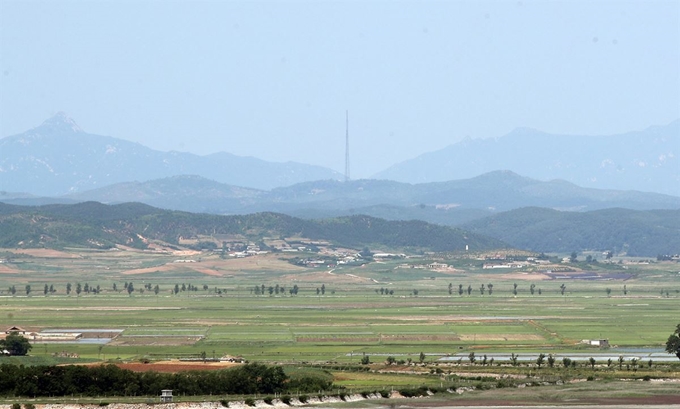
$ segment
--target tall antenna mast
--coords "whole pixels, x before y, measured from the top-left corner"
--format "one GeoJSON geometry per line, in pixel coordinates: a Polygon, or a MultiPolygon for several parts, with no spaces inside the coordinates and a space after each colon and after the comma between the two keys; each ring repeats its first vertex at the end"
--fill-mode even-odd
{"type": "Polygon", "coordinates": [[[349,147],[349,143],[348,122],[348,112],[346,109],[346,143],[345,164],[345,182],[348,182],[350,179],[350,168],[349,147]]]}

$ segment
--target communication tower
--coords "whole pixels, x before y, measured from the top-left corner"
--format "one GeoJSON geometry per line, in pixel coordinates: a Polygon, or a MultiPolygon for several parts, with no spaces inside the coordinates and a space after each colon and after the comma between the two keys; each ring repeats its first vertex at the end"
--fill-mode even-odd
{"type": "Polygon", "coordinates": [[[348,121],[348,111],[346,111],[346,142],[345,163],[345,182],[348,182],[350,179],[350,167],[349,146],[349,142],[348,121]]]}

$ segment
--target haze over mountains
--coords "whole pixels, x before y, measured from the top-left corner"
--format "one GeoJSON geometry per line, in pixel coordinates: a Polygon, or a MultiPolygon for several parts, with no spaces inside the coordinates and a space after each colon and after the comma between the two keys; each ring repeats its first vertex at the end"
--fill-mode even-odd
{"type": "MultiPolygon", "coordinates": [[[[222,152],[204,156],[178,152],[160,152],[136,143],[111,137],[88,134],[63,113],[59,113],[39,126],[21,134],[0,139],[0,191],[28,193],[39,196],[60,196],[124,182],[141,182],[181,175],[195,175],[226,184],[262,190],[267,190],[303,182],[342,179],[342,175],[332,169],[292,162],[276,163],[222,152]]],[[[496,170],[509,170],[518,174],[540,180],[560,179],[581,186],[603,189],[635,190],[680,196],[680,119],[667,125],[651,127],[646,130],[611,136],[576,136],[554,135],[528,129],[518,129],[503,137],[492,139],[467,139],[438,151],[428,153],[395,165],[377,174],[375,178],[410,183],[443,182],[471,178],[496,170]]]]}
{"type": "MultiPolygon", "coordinates": [[[[429,212],[448,214],[455,219],[455,213],[478,209],[491,213],[526,206],[536,206],[581,211],[617,207],[635,209],[680,208],[680,198],[661,194],[626,191],[604,190],[581,188],[565,181],[542,182],[521,176],[509,171],[498,171],[463,180],[415,185],[383,180],[361,180],[345,182],[330,180],[306,182],[267,191],[236,187],[209,180],[198,176],[179,176],[144,182],[123,183],[83,192],[70,194],[62,198],[77,201],[97,201],[105,203],[139,202],[168,209],[222,214],[247,213],[262,211],[273,211],[303,216],[311,211],[317,217],[368,213],[377,217],[393,218],[386,214],[401,208],[405,212],[412,210],[425,215],[429,212]]],[[[413,213],[412,217],[394,217],[401,219],[421,219],[437,222],[413,213]]],[[[30,203],[25,200],[12,203],[30,203]]]]}
{"type": "MultiPolygon", "coordinates": [[[[461,226],[471,234],[477,232],[489,248],[504,242],[516,248],[549,252],[569,252],[575,250],[612,250],[622,254],[649,256],[680,251],[680,202],[677,152],[680,121],[625,135],[579,139],[521,130],[495,140],[469,140],[391,167],[380,174],[410,182],[371,179],[342,182],[340,174],[325,168],[296,163],[274,163],[222,153],[204,156],[175,152],[159,152],[129,141],[86,133],[69,117],[59,114],[30,131],[0,140],[0,201],[17,205],[89,202],[115,203],[138,202],[164,209],[213,214],[246,214],[275,212],[306,219],[328,219],[317,224],[295,221],[294,229],[304,228],[309,237],[334,237],[336,229],[350,229],[341,233],[345,244],[390,243],[390,239],[364,225],[385,226],[388,235],[395,235],[403,228],[420,235],[437,230],[437,237],[447,237],[449,231],[421,224],[387,223],[376,218],[394,221],[418,220],[439,225],[461,226]],[[627,190],[582,187],[558,177],[589,179],[591,185],[621,186],[627,190]],[[413,184],[416,180],[446,178],[448,174],[467,175],[471,177],[413,184]],[[554,175],[556,179],[542,181],[515,173],[517,169],[528,174],[554,175]],[[513,170],[495,170],[492,166],[507,166],[513,170]],[[644,192],[650,190],[671,194],[644,192]]],[[[19,240],[22,231],[33,231],[34,237],[49,236],[52,224],[29,227],[31,210],[22,207],[10,222],[15,236],[4,239],[19,240]]],[[[72,209],[87,209],[97,214],[130,207],[103,207],[90,204],[72,209]]],[[[277,223],[292,221],[281,214],[273,216],[255,216],[277,223]]],[[[187,216],[147,209],[141,213],[163,214],[163,218],[187,216]]],[[[49,207],[35,210],[49,213],[67,208],[49,207]]],[[[397,246],[418,246],[404,237],[397,246]]],[[[81,231],[97,235],[96,228],[83,226],[81,231]]],[[[57,227],[77,221],[72,219],[55,221],[57,227]]],[[[72,244],[88,239],[87,234],[72,238],[72,244]]],[[[439,248],[431,239],[425,247],[439,248]]],[[[196,222],[227,220],[207,218],[196,222]]],[[[135,213],[144,208],[134,204],[135,213]]],[[[112,243],[115,239],[99,237],[112,243]]]]}
{"type": "Polygon", "coordinates": [[[680,119],[663,126],[653,126],[644,130],[615,135],[597,136],[556,135],[522,127],[502,137],[486,139],[467,139],[440,150],[424,154],[410,160],[397,164],[375,175],[376,179],[387,179],[411,183],[423,183],[468,178],[499,169],[509,169],[522,175],[543,180],[562,179],[581,186],[603,189],[615,189],[648,191],[680,196],[680,119]]]}
{"type": "MultiPolygon", "coordinates": [[[[643,210],[680,208],[680,197],[639,191],[583,188],[564,180],[539,181],[508,170],[494,170],[465,179],[413,184],[387,180],[358,180],[339,182],[339,173],[320,167],[294,163],[274,163],[222,153],[204,156],[175,152],[159,152],[129,141],[86,133],[71,119],[61,112],[32,130],[0,140],[0,201],[19,204],[71,203],[81,201],[99,201],[105,203],[139,202],[166,209],[223,214],[275,211],[306,218],[316,218],[363,214],[395,220],[419,219],[441,224],[456,225],[498,212],[529,206],[578,211],[587,211],[615,207],[643,210]]],[[[538,173],[541,166],[556,174],[561,170],[574,175],[591,168],[590,164],[597,155],[606,155],[612,163],[627,163],[631,157],[646,158],[646,166],[618,167],[616,184],[648,184],[662,190],[676,191],[680,185],[673,180],[678,177],[678,159],[673,149],[677,147],[679,120],[668,125],[615,137],[593,137],[584,145],[573,139],[522,130],[498,139],[466,141],[392,167],[384,172],[408,179],[438,179],[450,171],[469,174],[491,167],[497,155],[497,166],[512,165],[529,173],[538,173]],[[657,161],[652,164],[652,151],[657,161]]],[[[608,177],[613,170],[607,164],[597,171],[608,177]]]]}
{"type": "Polygon", "coordinates": [[[60,112],[39,126],[21,134],[0,139],[0,190],[11,192],[26,192],[41,196],[57,196],[122,182],[143,181],[184,174],[197,174],[225,183],[262,189],[288,185],[309,180],[338,178],[342,175],[322,167],[291,162],[275,163],[249,157],[242,157],[223,152],[205,156],[200,156],[189,153],[156,151],[137,143],[111,137],[89,134],[84,131],[70,118],[60,112]]]}

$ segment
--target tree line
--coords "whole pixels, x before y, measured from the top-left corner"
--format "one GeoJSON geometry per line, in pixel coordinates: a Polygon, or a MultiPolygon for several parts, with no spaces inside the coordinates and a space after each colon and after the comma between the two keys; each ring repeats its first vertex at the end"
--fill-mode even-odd
{"type": "Polygon", "coordinates": [[[178,395],[270,394],[291,391],[300,391],[304,392],[331,389],[332,381],[310,375],[297,379],[290,379],[281,366],[268,366],[256,363],[250,363],[239,367],[215,371],[189,371],[172,374],[153,372],[135,372],[120,368],[112,364],[99,366],[18,366],[7,364],[0,365],[0,396],[20,396],[31,397],[81,395],[90,396],[148,396],[159,395],[162,389],[171,389],[178,395]]]}

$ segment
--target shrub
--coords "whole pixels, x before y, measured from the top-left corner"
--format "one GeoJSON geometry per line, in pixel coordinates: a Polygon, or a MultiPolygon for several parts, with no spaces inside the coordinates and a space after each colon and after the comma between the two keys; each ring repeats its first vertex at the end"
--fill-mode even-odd
{"type": "Polygon", "coordinates": [[[286,395],[282,397],[281,398],[282,403],[287,404],[285,405],[290,405],[291,399],[291,397],[287,395],[286,395]]]}
{"type": "Polygon", "coordinates": [[[98,405],[98,406],[103,407],[107,406],[110,404],[107,402],[100,402],[98,405]]]}
{"type": "Polygon", "coordinates": [[[18,403],[14,403],[11,405],[11,409],[21,409],[21,405],[18,403]]]}
{"type": "Polygon", "coordinates": [[[263,400],[265,403],[270,405],[272,404],[273,398],[269,396],[265,397],[264,396],[263,400]]]}
{"type": "Polygon", "coordinates": [[[496,384],[496,388],[503,388],[511,386],[511,382],[507,381],[508,380],[499,379],[496,384]]]}
{"type": "Polygon", "coordinates": [[[24,409],[35,409],[35,408],[34,404],[30,403],[26,403],[28,404],[24,404],[24,409]]]}
{"type": "Polygon", "coordinates": [[[247,406],[255,406],[255,402],[253,398],[246,398],[244,402],[247,406]]]}
{"type": "Polygon", "coordinates": [[[384,390],[380,392],[381,396],[384,398],[389,398],[390,394],[390,392],[385,390],[384,390]]]}
{"type": "Polygon", "coordinates": [[[408,398],[411,397],[415,397],[420,396],[420,395],[417,389],[412,389],[408,388],[410,389],[403,389],[399,390],[399,393],[403,396],[408,398]]]}
{"type": "Polygon", "coordinates": [[[307,403],[308,399],[308,396],[306,395],[300,395],[299,397],[299,401],[302,403],[307,403]]]}
{"type": "Polygon", "coordinates": [[[229,407],[229,403],[228,401],[223,399],[224,400],[220,400],[221,405],[224,407],[229,407]]]}

